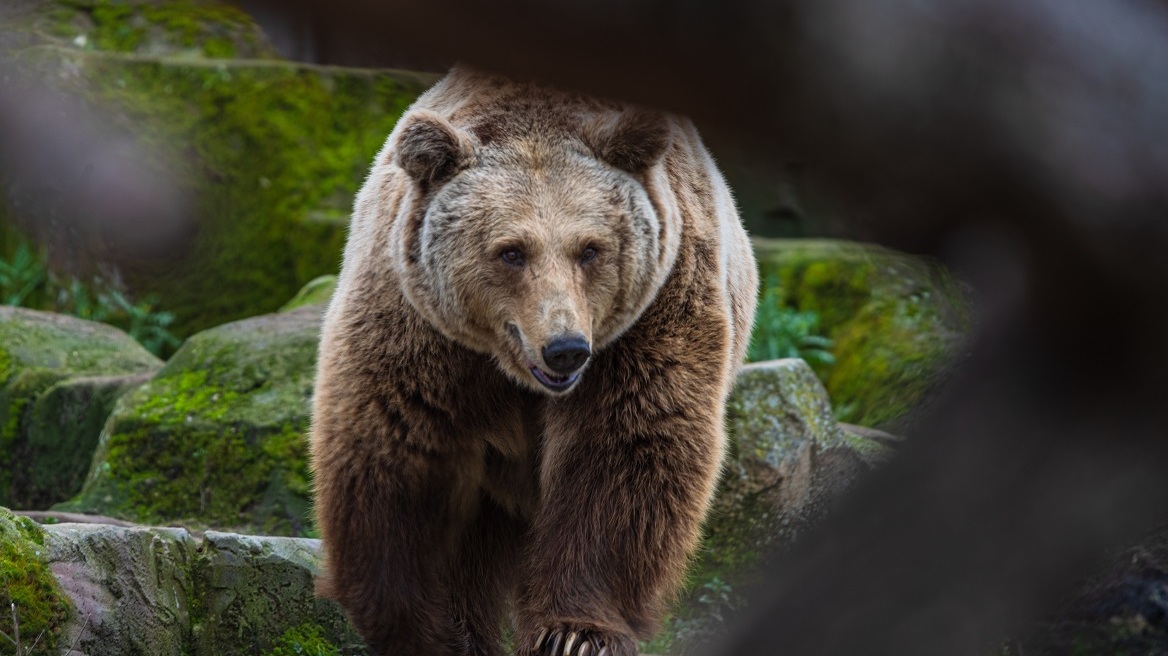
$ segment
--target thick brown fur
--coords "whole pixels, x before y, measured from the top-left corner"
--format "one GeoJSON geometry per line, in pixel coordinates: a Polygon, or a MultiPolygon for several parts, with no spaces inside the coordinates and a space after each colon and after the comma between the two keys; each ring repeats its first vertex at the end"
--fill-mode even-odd
{"type": "Polygon", "coordinates": [[[728,189],[692,126],[683,119],[457,69],[417,101],[389,138],[358,198],[340,279],[323,331],[311,434],[317,516],[326,554],[318,592],[340,602],[375,654],[409,655],[500,654],[504,610],[512,603],[519,654],[636,655],[636,641],[652,635],[679,584],[713,491],[724,452],[723,405],[750,334],[757,283],[753,256],[728,189]],[[566,334],[588,343],[592,354],[580,372],[549,387],[546,345],[566,334]]]}

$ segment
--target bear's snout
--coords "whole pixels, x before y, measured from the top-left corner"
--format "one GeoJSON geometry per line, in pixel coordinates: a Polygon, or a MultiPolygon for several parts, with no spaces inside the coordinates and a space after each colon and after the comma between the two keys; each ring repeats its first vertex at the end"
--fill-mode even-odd
{"type": "Polygon", "coordinates": [[[541,349],[544,362],[555,372],[562,375],[569,375],[581,368],[591,355],[590,346],[583,336],[578,334],[569,334],[556,337],[541,349]]]}

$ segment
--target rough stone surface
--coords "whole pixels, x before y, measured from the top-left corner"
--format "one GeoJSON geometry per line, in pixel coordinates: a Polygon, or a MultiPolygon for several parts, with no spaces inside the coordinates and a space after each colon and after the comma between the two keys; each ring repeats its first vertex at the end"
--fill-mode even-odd
{"type": "Polygon", "coordinates": [[[73,646],[70,655],[134,654],[166,656],[180,656],[186,653],[191,633],[192,565],[195,555],[195,542],[184,528],[117,527],[92,524],[62,524],[45,526],[48,557],[52,571],[77,610],[61,642],[73,646]]]}
{"type": "Polygon", "coordinates": [[[826,390],[807,363],[796,358],[751,364],[743,368],[727,407],[728,423],[733,442],[731,456],[724,475],[711,525],[716,535],[736,534],[746,541],[736,543],[738,547],[748,546],[756,553],[793,540],[801,527],[821,516],[856,479],[892,453],[888,447],[873,438],[845,431],[835,420],[826,390]],[[722,512],[734,518],[734,522],[723,521],[722,512]]]}
{"type": "Polygon", "coordinates": [[[844,431],[835,420],[826,390],[807,363],[796,358],[748,365],[742,370],[727,409],[731,433],[734,437],[735,454],[726,477],[727,485],[736,478],[740,486],[738,493],[763,494],[776,509],[781,509],[788,520],[819,513],[820,497],[831,497],[849,487],[855,474],[877,463],[889,450],[871,438],[844,431]]]}
{"type": "Polygon", "coordinates": [[[839,420],[869,426],[895,425],[912,413],[949,374],[953,363],[963,353],[964,341],[972,322],[969,295],[940,264],[873,245],[831,240],[754,240],[762,280],[781,291],[774,301],[801,311],[818,313],[821,331],[833,341],[834,365],[818,364],[814,367],[826,386],[839,420]]]}
{"type": "Polygon", "coordinates": [[[118,396],[140,384],[163,364],[124,332],[110,326],[66,316],[18,308],[0,307],[0,504],[21,508],[44,507],[75,494],[81,486],[101,429],[118,396]]]}
{"type": "Polygon", "coordinates": [[[88,524],[58,524],[44,527],[44,558],[76,610],[61,631],[60,645],[73,647],[68,656],[174,655],[217,656],[268,654],[280,646],[292,653],[318,653],[307,649],[305,637],[332,653],[365,654],[363,647],[336,604],[313,597],[313,579],[319,563],[319,540],[254,536],[207,532],[200,543],[181,528],[118,527],[88,524]]]}
{"type": "Polygon", "coordinates": [[[364,653],[362,643],[336,604],[314,597],[313,577],[318,568],[320,544],[318,540],[295,538],[257,537],[214,532],[207,532],[204,538],[196,578],[203,618],[196,628],[196,653],[220,656],[243,656],[263,652],[280,642],[282,636],[295,627],[313,626],[315,633],[345,654],[364,653]]]}
{"type": "Polygon", "coordinates": [[[309,485],[304,432],[307,426],[321,317],[319,306],[310,306],[289,312],[263,316],[221,326],[193,336],[149,382],[120,399],[103,430],[90,473],[79,496],[57,507],[65,511],[92,512],[145,523],[181,521],[195,527],[239,528],[262,534],[302,534],[309,529],[309,485]]]}

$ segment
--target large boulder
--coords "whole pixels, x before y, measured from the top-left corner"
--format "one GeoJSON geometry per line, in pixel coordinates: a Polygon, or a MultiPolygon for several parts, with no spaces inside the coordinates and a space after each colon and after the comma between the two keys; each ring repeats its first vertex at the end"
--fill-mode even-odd
{"type": "Polygon", "coordinates": [[[309,477],[307,469],[305,432],[309,414],[322,307],[309,306],[286,313],[267,315],[229,324],[194,335],[150,381],[120,399],[105,425],[82,493],[57,508],[68,511],[97,513],[145,523],[182,522],[189,526],[234,527],[265,534],[301,535],[309,530],[309,477]]]}
{"type": "MultiPolygon", "coordinates": [[[[179,338],[233,320],[274,311],[308,280],[337,270],[353,197],[372,160],[404,109],[437,77],[409,72],[312,66],[279,60],[248,16],[227,2],[182,0],[109,2],[104,0],[30,0],[9,18],[0,7],[0,32],[20,33],[24,47],[11,53],[5,64],[56,88],[89,111],[78,111],[97,124],[110,141],[136,145],[137,161],[175,189],[187,214],[170,231],[153,224],[120,229],[72,215],[70,207],[53,205],[57,193],[46,194],[46,179],[0,180],[0,205],[9,204],[9,223],[21,229],[15,232],[0,230],[0,258],[30,236],[49,247],[52,262],[69,264],[61,274],[81,276],[95,269],[122,285],[133,299],[157,298],[161,308],[176,315],[170,328],[179,338]],[[127,253],[130,244],[150,230],[167,235],[168,248],[155,247],[127,253]]],[[[62,185],[81,184],[61,171],[62,185]]]]}
{"type": "Polygon", "coordinates": [[[729,458],[706,527],[702,546],[690,574],[687,589],[664,633],[645,648],[652,651],[672,653],[718,634],[729,612],[739,607],[758,570],[768,556],[792,543],[801,531],[822,517],[853,484],[890,454],[892,436],[875,431],[847,429],[836,422],[826,390],[807,363],[797,358],[750,364],[741,371],[726,408],[731,441],[729,458]]]}
{"type": "Polygon", "coordinates": [[[118,396],[147,380],[163,363],[126,334],[110,326],[66,316],[18,308],[0,307],[0,504],[18,508],[42,508],[78,493],[88,468],[100,431],[118,396]]]}
{"type": "Polygon", "coordinates": [[[889,425],[909,415],[951,373],[954,360],[960,357],[972,321],[968,292],[939,263],[876,246],[845,241],[756,239],[754,244],[762,279],[776,290],[763,300],[818,315],[822,332],[833,341],[834,364],[815,363],[816,372],[824,382],[839,420],[869,426],[889,425]]]}

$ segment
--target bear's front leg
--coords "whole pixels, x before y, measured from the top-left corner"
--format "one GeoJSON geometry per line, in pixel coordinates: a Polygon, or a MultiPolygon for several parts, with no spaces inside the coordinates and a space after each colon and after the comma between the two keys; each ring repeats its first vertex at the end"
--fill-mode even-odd
{"type": "Polygon", "coordinates": [[[461,522],[451,486],[458,473],[438,455],[412,451],[405,443],[387,444],[382,435],[365,435],[358,439],[348,436],[343,463],[329,448],[318,448],[315,464],[316,510],[324,544],[325,563],[317,583],[318,592],[339,602],[374,654],[452,656],[462,652],[463,633],[452,619],[448,568],[456,556],[456,529],[461,522]]]}
{"type": "Polygon", "coordinates": [[[443,382],[477,384],[460,376],[459,372],[483,370],[458,361],[461,351],[418,348],[418,358],[442,353],[449,370],[440,369],[430,385],[409,372],[426,369],[404,355],[384,359],[381,367],[366,366],[372,358],[356,358],[335,344],[332,349],[342,355],[322,362],[312,433],[312,463],[315,491],[315,508],[325,556],[317,591],[340,602],[374,654],[400,656],[450,656],[466,654],[496,654],[498,581],[507,550],[488,540],[501,523],[481,501],[481,445],[471,431],[460,429],[454,418],[464,416],[471,425],[492,423],[458,404],[457,397],[443,382]],[[347,384],[328,384],[339,379],[347,384]]]}
{"type": "Polygon", "coordinates": [[[684,338],[684,332],[667,335],[686,354],[684,362],[672,359],[669,349],[638,349],[645,336],[632,335],[599,358],[586,373],[580,389],[548,404],[541,475],[541,504],[533,529],[519,605],[518,653],[529,656],[633,656],[638,653],[637,640],[651,637],[680,584],[690,555],[698,542],[701,523],[714,490],[724,448],[723,403],[730,368],[724,344],[715,329],[713,339],[695,343],[684,338]]]}

